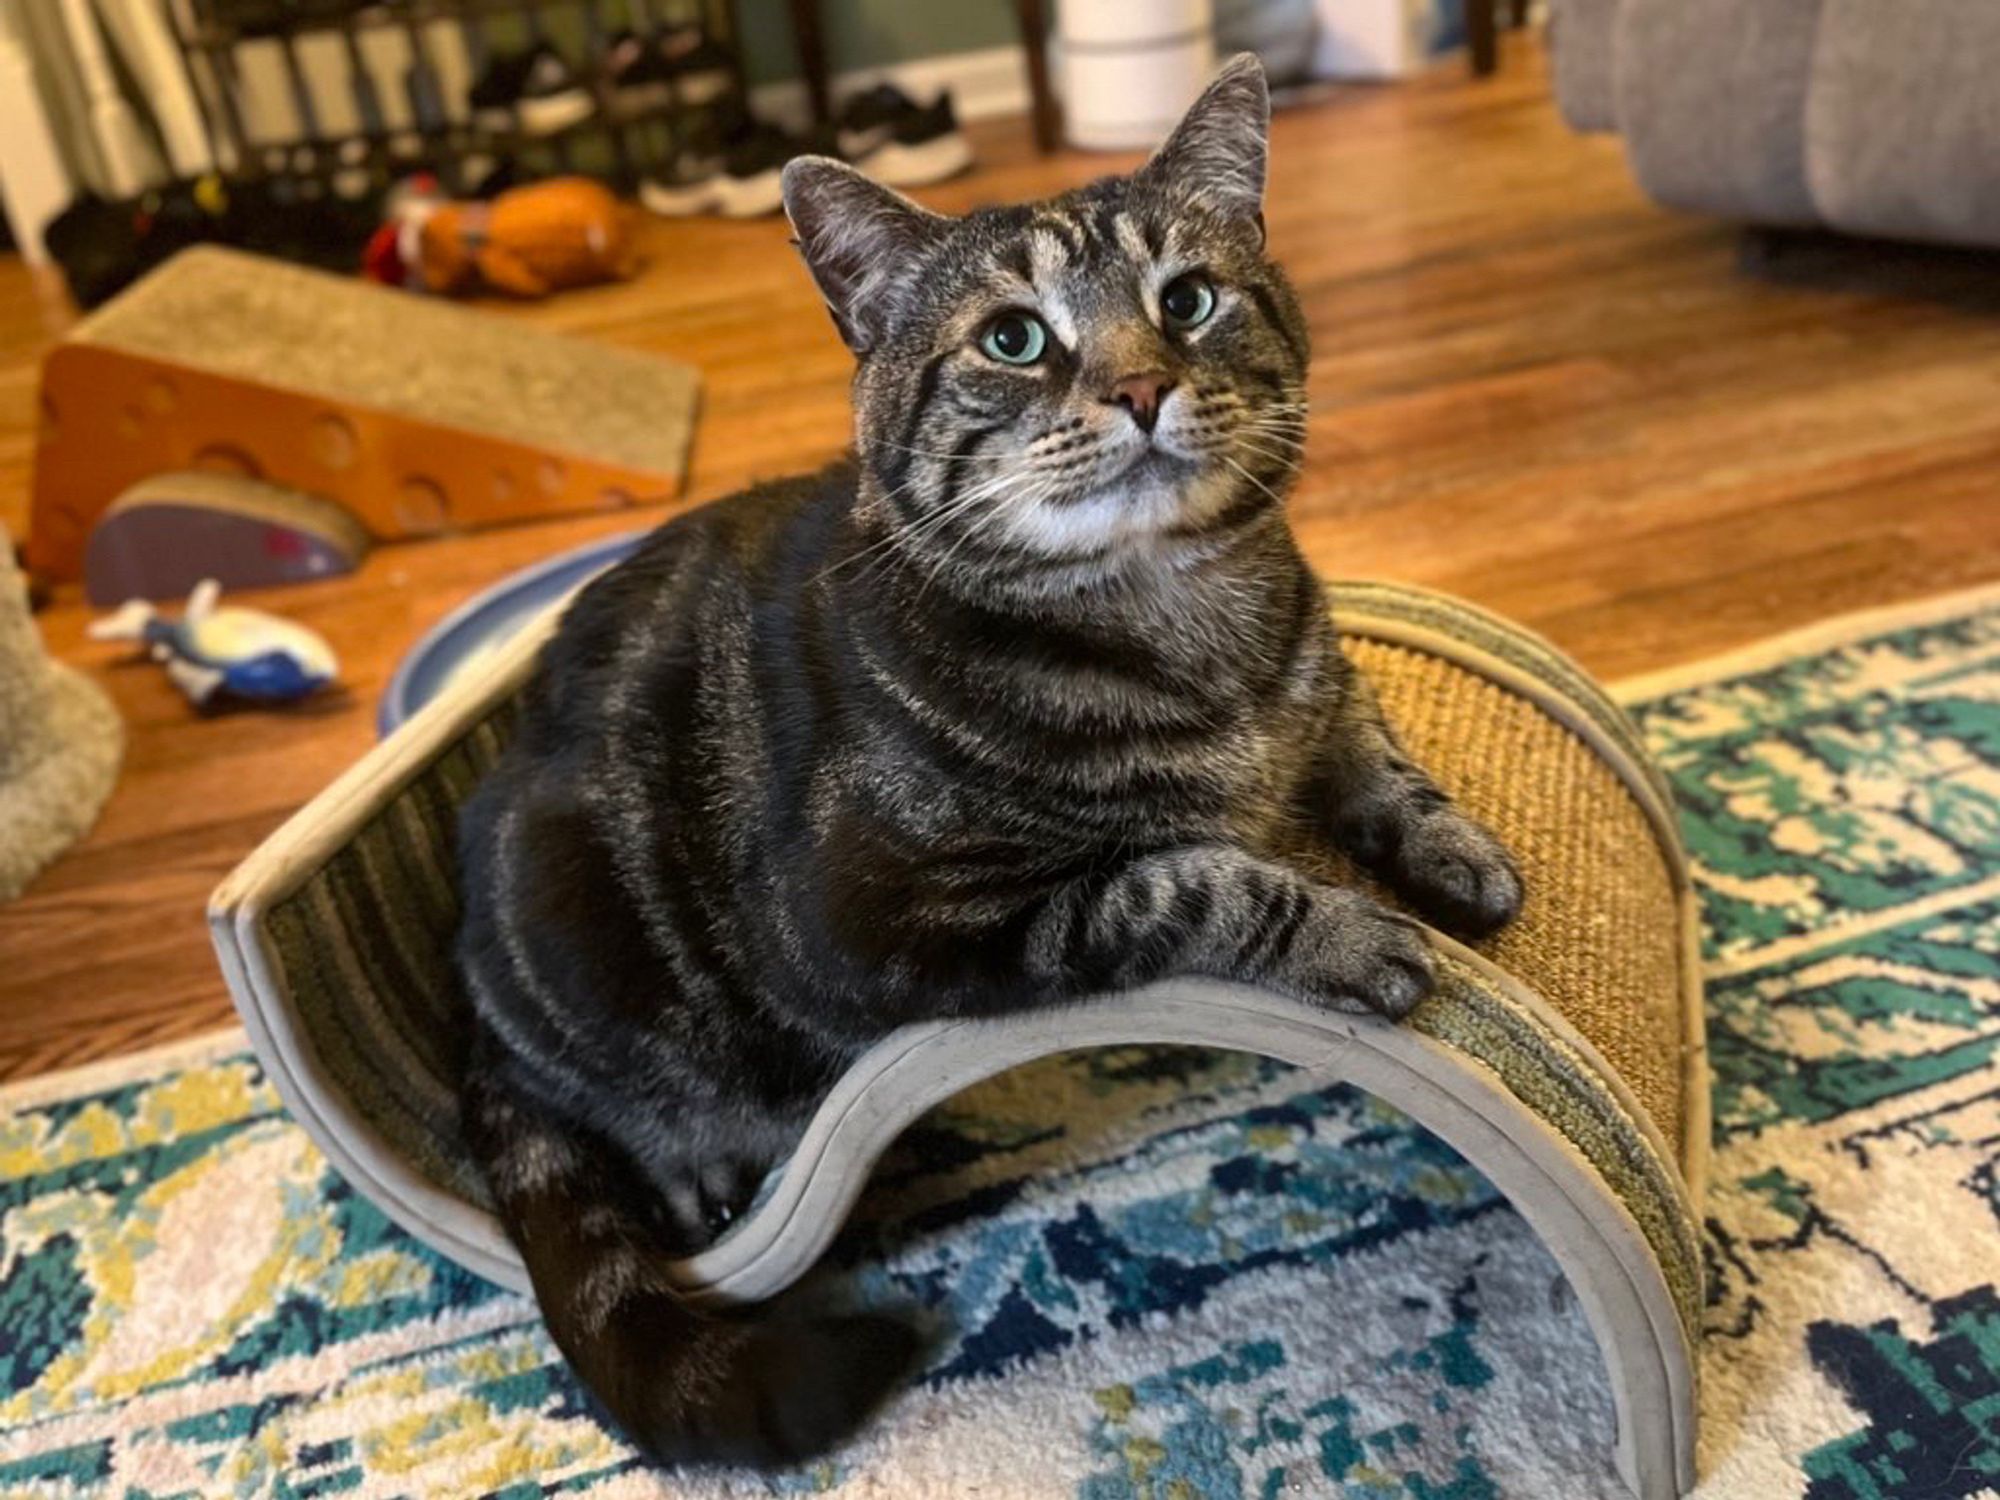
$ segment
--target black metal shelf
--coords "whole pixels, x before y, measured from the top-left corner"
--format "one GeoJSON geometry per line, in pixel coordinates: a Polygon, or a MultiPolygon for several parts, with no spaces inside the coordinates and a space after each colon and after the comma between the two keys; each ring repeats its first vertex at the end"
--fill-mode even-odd
{"type": "Polygon", "coordinates": [[[492,160],[524,160],[529,172],[586,170],[628,189],[658,150],[663,132],[668,154],[679,151],[692,129],[724,100],[741,100],[745,94],[733,0],[388,0],[363,7],[284,0],[253,6],[221,0],[196,0],[192,24],[177,37],[191,67],[211,83],[197,90],[214,157],[232,163],[224,178],[261,179],[313,170],[323,175],[367,169],[378,177],[420,164],[435,171],[449,192],[466,192],[475,185],[472,168],[492,160]],[[448,108],[429,33],[440,23],[462,27],[467,58],[477,71],[497,56],[489,24],[517,19],[531,44],[550,41],[551,29],[581,32],[582,54],[567,57],[595,104],[590,115],[558,130],[491,129],[472,118],[469,99],[448,108]],[[608,39],[627,28],[646,36],[661,23],[697,25],[732,58],[730,85],[717,99],[696,105],[677,96],[637,106],[621,99],[603,68],[608,39]],[[274,42],[281,48],[294,106],[305,133],[290,141],[251,141],[246,129],[237,49],[247,43],[274,42]],[[330,35],[344,36],[350,101],[366,128],[331,134],[321,130],[314,85],[297,54],[299,40],[330,35]],[[408,125],[390,128],[360,44],[362,36],[398,30],[409,38],[408,125]]]}
{"type": "MultiPolygon", "coordinates": [[[[554,12],[610,9],[599,0],[395,0],[352,9],[333,9],[321,14],[301,13],[273,0],[276,19],[248,24],[217,19],[207,5],[189,40],[201,46],[230,45],[247,40],[308,36],[348,30],[362,32],[454,21],[476,21],[521,15],[529,9],[543,15],[554,12]]],[[[666,16],[670,24],[705,22],[709,6],[660,3],[647,7],[640,7],[666,16]]],[[[633,14],[633,6],[621,6],[628,17],[633,14]]]]}

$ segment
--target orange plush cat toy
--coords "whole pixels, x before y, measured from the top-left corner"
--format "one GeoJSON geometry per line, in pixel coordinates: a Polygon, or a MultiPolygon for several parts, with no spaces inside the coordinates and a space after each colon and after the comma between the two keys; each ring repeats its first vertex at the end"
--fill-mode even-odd
{"type": "Polygon", "coordinates": [[[407,276],[429,291],[457,293],[488,287],[520,297],[537,298],[562,289],[627,278],[637,270],[632,212],[600,183],[569,176],[508,190],[489,202],[416,200],[403,207],[398,241],[407,276]]]}

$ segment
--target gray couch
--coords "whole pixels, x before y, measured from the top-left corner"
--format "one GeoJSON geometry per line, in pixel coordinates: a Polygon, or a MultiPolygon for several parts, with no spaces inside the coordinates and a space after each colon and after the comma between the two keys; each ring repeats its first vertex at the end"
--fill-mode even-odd
{"type": "Polygon", "coordinates": [[[1565,117],[1580,130],[1621,132],[1640,186],[1664,205],[1766,225],[1826,226],[1853,234],[2000,246],[2000,0],[1551,0],[1556,88],[1565,117]]]}

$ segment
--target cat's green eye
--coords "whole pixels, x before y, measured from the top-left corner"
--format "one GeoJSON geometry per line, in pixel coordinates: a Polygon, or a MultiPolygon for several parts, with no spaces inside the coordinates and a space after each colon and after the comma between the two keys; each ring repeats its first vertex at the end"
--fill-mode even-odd
{"type": "Polygon", "coordinates": [[[1160,293],[1160,306],[1163,320],[1170,328],[1189,329],[1204,323],[1213,314],[1217,299],[1213,286],[1203,274],[1191,272],[1182,275],[1167,283],[1160,293]]]}
{"type": "Polygon", "coordinates": [[[1035,364],[1045,352],[1048,340],[1047,329],[1040,319],[1025,312],[1014,311],[1001,314],[989,323],[979,339],[979,346],[989,357],[1008,365],[1025,366],[1035,364]]]}

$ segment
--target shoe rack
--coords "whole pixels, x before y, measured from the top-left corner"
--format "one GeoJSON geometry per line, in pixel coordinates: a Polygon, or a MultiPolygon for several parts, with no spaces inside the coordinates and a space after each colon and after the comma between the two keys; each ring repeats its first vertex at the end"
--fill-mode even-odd
{"type": "Polygon", "coordinates": [[[248,0],[168,0],[168,7],[214,158],[231,178],[279,178],[351,198],[420,169],[432,170],[450,193],[470,193],[498,165],[515,162],[526,173],[583,172],[628,188],[650,168],[674,159],[710,110],[743,97],[740,34],[734,0],[248,0]],[[474,110],[469,90],[499,58],[547,44],[563,57],[592,105],[580,118],[551,130],[492,123],[493,109],[474,110]],[[693,27],[727,54],[728,87],[697,104],[668,80],[662,96],[637,104],[614,84],[608,61],[612,39],[629,32],[648,39],[666,28],[693,27]],[[271,115],[288,116],[288,126],[273,130],[271,115]]]}

